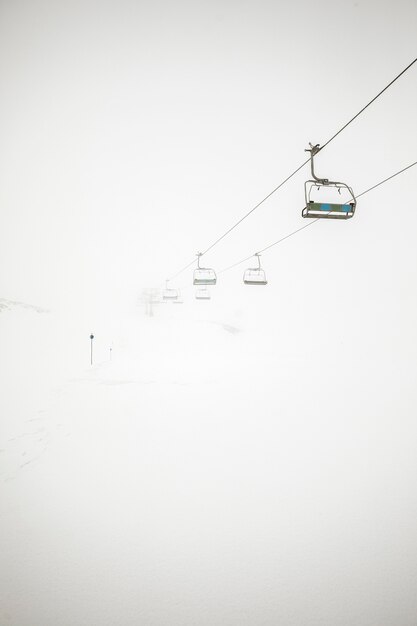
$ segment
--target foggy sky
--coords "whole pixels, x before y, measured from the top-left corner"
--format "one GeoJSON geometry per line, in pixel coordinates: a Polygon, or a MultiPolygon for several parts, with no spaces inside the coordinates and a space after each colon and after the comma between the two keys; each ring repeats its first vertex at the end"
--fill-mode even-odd
{"type": "MultiPolygon", "coordinates": [[[[153,319],[145,319],[139,300],[142,288],[159,286],[217,238],[306,159],[307,142],[324,143],[415,57],[417,6],[412,2],[184,2],[34,2],[0,2],[0,210],[0,297],[44,307],[48,314],[15,307],[0,314],[2,400],[0,622],[11,626],[156,625],[414,626],[416,622],[416,403],[415,370],[417,343],[415,168],[358,200],[355,218],[346,222],[323,220],[262,255],[269,286],[251,289],[241,284],[245,264],[220,275],[210,303],[194,302],[191,268],[178,277],[185,305],[160,305],[153,319]],[[96,333],[96,364],[89,369],[89,332],[96,333]]],[[[358,194],[416,159],[417,68],[412,68],[317,157],[317,174],[349,183],[358,194]]],[[[301,217],[307,166],[203,259],[218,271],[304,225],[301,217]]]]}

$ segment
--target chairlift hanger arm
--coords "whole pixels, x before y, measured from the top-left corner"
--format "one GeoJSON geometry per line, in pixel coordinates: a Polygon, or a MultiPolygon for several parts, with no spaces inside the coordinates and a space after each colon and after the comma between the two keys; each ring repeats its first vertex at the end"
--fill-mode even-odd
{"type": "Polygon", "coordinates": [[[309,142],[310,148],[304,150],[310,153],[311,174],[313,179],[322,185],[326,185],[330,183],[329,179],[322,178],[318,178],[315,174],[314,167],[314,156],[321,150],[320,145],[321,144],[317,144],[313,145],[310,141],[310,144],[309,142]]]}
{"type": "Polygon", "coordinates": [[[318,186],[330,186],[338,188],[339,195],[341,192],[341,188],[347,189],[351,195],[355,205],[356,205],[356,199],[353,191],[351,187],[344,183],[339,181],[332,181],[328,179],[322,178],[318,178],[315,173],[314,168],[314,156],[319,153],[322,149],[319,144],[312,145],[310,141],[310,148],[304,150],[310,153],[311,173],[313,181],[317,182],[318,186]]]}

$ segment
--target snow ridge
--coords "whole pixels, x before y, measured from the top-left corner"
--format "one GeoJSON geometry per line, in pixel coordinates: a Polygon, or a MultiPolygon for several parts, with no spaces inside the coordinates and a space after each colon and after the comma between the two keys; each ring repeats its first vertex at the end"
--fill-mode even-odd
{"type": "Polygon", "coordinates": [[[4,298],[0,298],[0,312],[7,310],[11,310],[16,307],[32,310],[38,313],[49,313],[49,310],[44,309],[40,307],[22,302],[9,300],[4,298]]]}

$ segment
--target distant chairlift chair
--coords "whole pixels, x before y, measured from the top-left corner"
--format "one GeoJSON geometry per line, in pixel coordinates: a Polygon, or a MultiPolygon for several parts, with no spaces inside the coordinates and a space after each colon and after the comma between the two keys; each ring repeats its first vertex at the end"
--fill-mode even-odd
{"type": "Polygon", "coordinates": [[[216,285],[217,279],[215,271],[213,269],[200,267],[200,256],[202,256],[202,253],[197,253],[197,267],[194,271],[193,278],[193,285],[216,285]]]}
{"type": "Polygon", "coordinates": [[[166,284],[165,288],[162,293],[163,302],[164,301],[169,301],[174,302],[178,301],[179,297],[179,291],[176,289],[168,286],[169,280],[166,280],[166,284]]]}
{"type": "Polygon", "coordinates": [[[244,273],[243,280],[244,284],[249,285],[266,285],[267,281],[265,271],[262,269],[260,261],[260,253],[257,253],[253,256],[256,256],[258,260],[258,268],[248,268],[244,273]]]}
{"type": "Polygon", "coordinates": [[[320,150],[320,144],[312,145],[310,142],[310,148],[305,150],[310,152],[311,170],[312,180],[305,181],[305,195],[306,205],[302,212],[302,217],[307,218],[349,219],[354,215],[356,204],[356,200],[352,188],[344,183],[331,181],[327,179],[321,179],[317,177],[314,172],[314,157],[320,150]],[[331,189],[336,189],[341,197],[342,194],[347,198],[345,202],[338,203],[330,202],[318,202],[311,197],[314,189],[317,193],[323,188],[327,192],[331,189]]]}
{"type": "Polygon", "coordinates": [[[198,300],[209,300],[211,299],[211,295],[209,290],[208,290],[207,286],[201,286],[203,287],[198,287],[195,292],[195,298],[198,300]]]}

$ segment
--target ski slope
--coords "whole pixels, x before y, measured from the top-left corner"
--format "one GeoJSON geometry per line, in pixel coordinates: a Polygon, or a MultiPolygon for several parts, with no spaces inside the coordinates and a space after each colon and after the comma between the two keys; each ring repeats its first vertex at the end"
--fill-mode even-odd
{"type": "Polygon", "coordinates": [[[211,309],[186,306],[161,305],[153,318],[146,318],[139,306],[96,329],[52,313],[11,305],[1,312],[2,369],[1,500],[1,624],[16,626],[169,626],[262,624],[360,626],[412,624],[417,610],[414,555],[416,500],[413,488],[416,470],[414,417],[400,398],[414,393],[411,375],[384,362],[377,378],[367,376],[370,366],[377,367],[378,354],[351,368],[354,348],[308,345],[303,353],[290,353],[289,343],[263,320],[231,314],[220,317],[211,309]],[[89,366],[89,332],[95,331],[95,363],[89,366]],[[343,369],[342,378],[331,373],[343,369]]]}

